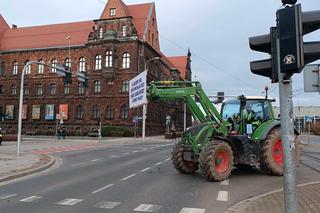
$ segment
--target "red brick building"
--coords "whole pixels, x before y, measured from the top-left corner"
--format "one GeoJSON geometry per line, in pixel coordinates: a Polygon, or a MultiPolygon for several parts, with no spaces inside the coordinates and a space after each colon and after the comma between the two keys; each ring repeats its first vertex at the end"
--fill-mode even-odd
{"type": "MultiPolygon", "coordinates": [[[[144,70],[145,62],[156,57],[161,59],[151,61],[147,64],[148,68],[148,81],[175,79],[191,79],[190,51],[187,56],[175,57],[167,57],[160,51],[159,37],[155,7],[154,3],[127,5],[121,0],[109,0],[99,19],[79,22],[27,27],[10,26],[0,14],[0,127],[10,133],[15,133],[17,128],[19,94],[21,73],[23,68],[28,61],[36,61],[50,65],[63,64],[70,67],[74,76],[79,72],[85,72],[89,79],[88,88],[87,88],[73,76],[71,85],[64,83],[63,78],[57,75],[55,68],[36,64],[27,67],[24,88],[24,99],[23,122],[24,132],[31,131],[40,134],[54,134],[56,123],[56,114],[67,113],[67,119],[63,120],[69,134],[85,135],[98,125],[99,120],[104,125],[134,126],[133,120],[134,116],[141,116],[141,109],[129,110],[128,101],[129,80],[144,70]]],[[[166,114],[170,112],[174,114],[177,120],[182,121],[181,104],[150,103],[148,107],[147,133],[151,134],[163,132],[166,114]]]]}

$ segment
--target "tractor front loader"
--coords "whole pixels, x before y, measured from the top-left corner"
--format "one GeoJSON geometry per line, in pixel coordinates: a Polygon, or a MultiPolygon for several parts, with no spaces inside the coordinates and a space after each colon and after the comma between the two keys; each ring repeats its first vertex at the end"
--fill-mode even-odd
{"type": "MultiPolygon", "coordinates": [[[[265,97],[250,97],[240,96],[236,99],[224,102],[220,114],[203,90],[201,86],[200,82],[182,81],[160,81],[158,82],[151,82],[147,89],[147,93],[149,101],[156,100],[161,100],[172,101],[181,100],[185,102],[189,111],[193,117],[199,124],[188,128],[183,134],[180,141],[174,145],[172,153],[172,159],[174,167],[180,172],[186,174],[194,173],[198,170],[208,181],[222,181],[226,179],[230,176],[233,166],[240,168],[258,166],[267,174],[276,175],[282,175],[283,171],[282,149],[280,127],[280,123],[274,116],[271,104],[273,100],[265,97]]],[[[296,157],[298,162],[300,157],[300,143],[296,140],[296,157]]]]}

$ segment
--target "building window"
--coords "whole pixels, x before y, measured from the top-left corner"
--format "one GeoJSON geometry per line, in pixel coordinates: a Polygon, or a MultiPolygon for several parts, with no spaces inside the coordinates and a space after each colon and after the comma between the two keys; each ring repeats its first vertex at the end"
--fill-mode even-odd
{"type": "Polygon", "coordinates": [[[11,93],[12,95],[16,95],[17,93],[17,89],[16,85],[11,85],[11,93]]]}
{"type": "Polygon", "coordinates": [[[122,120],[128,119],[128,109],[126,105],[125,104],[121,106],[120,111],[120,119],[124,119],[122,120]]]}
{"type": "Polygon", "coordinates": [[[94,92],[96,93],[100,93],[101,91],[101,82],[97,80],[98,81],[94,81],[94,92]]]}
{"type": "Polygon", "coordinates": [[[116,8],[111,8],[110,11],[110,16],[115,16],[116,14],[116,8]]]}
{"type": "Polygon", "coordinates": [[[109,68],[110,67],[112,67],[113,59],[113,52],[111,51],[107,51],[106,54],[106,62],[105,66],[109,68]]]}
{"type": "Polygon", "coordinates": [[[130,68],[130,54],[128,53],[124,53],[123,56],[123,61],[122,68],[126,69],[130,68]]]}
{"type": "Polygon", "coordinates": [[[114,119],[114,115],[113,110],[111,105],[110,104],[107,108],[107,119],[110,120],[114,119]]]}
{"type": "Polygon", "coordinates": [[[96,119],[100,119],[100,108],[98,106],[94,106],[93,109],[93,118],[96,119]]]}
{"type": "Polygon", "coordinates": [[[71,59],[70,58],[66,58],[65,61],[65,66],[69,67],[71,70],[71,59]]]}
{"type": "Polygon", "coordinates": [[[51,73],[56,73],[56,71],[57,59],[52,59],[51,62],[51,73]]]}
{"type": "Polygon", "coordinates": [[[130,81],[126,80],[122,82],[122,85],[121,92],[129,92],[129,82],[130,81]]]}
{"type": "Polygon", "coordinates": [[[37,84],[37,89],[36,87],[37,91],[37,95],[43,95],[43,85],[41,84],[37,84]]]}
{"type": "Polygon", "coordinates": [[[12,73],[13,75],[17,75],[18,73],[18,62],[14,61],[13,64],[12,73]]]}
{"type": "Polygon", "coordinates": [[[81,81],[80,83],[78,83],[77,91],[79,95],[80,95],[84,94],[85,90],[84,85],[81,81]]]}
{"type": "Polygon", "coordinates": [[[95,70],[101,70],[102,67],[101,66],[102,59],[101,55],[96,55],[95,60],[95,70]]]}
{"type": "Polygon", "coordinates": [[[31,64],[29,64],[28,63],[30,62],[28,60],[27,62],[26,60],[25,65],[28,65],[27,64],[29,65],[25,67],[25,74],[31,74],[31,64]]]}
{"type": "Polygon", "coordinates": [[[79,105],[78,107],[77,105],[76,112],[76,119],[83,119],[84,117],[84,111],[83,107],[79,105]]]}
{"type": "Polygon", "coordinates": [[[124,38],[127,34],[127,27],[125,24],[122,28],[122,35],[124,38]]]}
{"type": "Polygon", "coordinates": [[[27,84],[24,85],[24,89],[23,92],[24,90],[24,95],[29,95],[29,85],[27,84]]]}
{"type": "Polygon", "coordinates": [[[101,26],[99,29],[99,33],[98,36],[99,34],[99,39],[103,39],[104,35],[104,30],[101,26]]]}
{"type": "Polygon", "coordinates": [[[38,64],[38,74],[43,74],[44,72],[44,61],[42,60],[37,61],[41,64],[38,64]]]}
{"type": "Polygon", "coordinates": [[[4,93],[4,89],[3,85],[0,85],[0,95],[3,95],[4,93]]]}
{"type": "Polygon", "coordinates": [[[55,83],[51,83],[49,86],[49,91],[50,95],[55,95],[56,93],[56,84],[55,83]]]}
{"type": "Polygon", "coordinates": [[[86,72],[86,62],[84,57],[81,57],[79,60],[79,71],[82,72],[86,72]]]}
{"type": "Polygon", "coordinates": [[[0,75],[3,75],[5,72],[5,63],[3,60],[0,65],[0,75]]]}
{"type": "Polygon", "coordinates": [[[69,83],[65,83],[64,86],[64,94],[66,95],[70,94],[70,84],[69,83]]]}

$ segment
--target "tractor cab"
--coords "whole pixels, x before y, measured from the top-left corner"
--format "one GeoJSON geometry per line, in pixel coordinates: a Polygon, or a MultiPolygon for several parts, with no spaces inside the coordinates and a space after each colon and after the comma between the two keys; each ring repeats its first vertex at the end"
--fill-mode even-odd
{"type": "Polygon", "coordinates": [[[221,109],[221,113],[223,120],[229,122],[231,126],[230,132],[235,135],[246,135],[251,136],[258,127],[263,123],[269,120],[274,120],[274,116],[271,103],[275,101],[275,99],[268,98],[255,96],[250,96],[246,97],[242,95],[235,99],[228,100],[224,102],[221,109]]]}

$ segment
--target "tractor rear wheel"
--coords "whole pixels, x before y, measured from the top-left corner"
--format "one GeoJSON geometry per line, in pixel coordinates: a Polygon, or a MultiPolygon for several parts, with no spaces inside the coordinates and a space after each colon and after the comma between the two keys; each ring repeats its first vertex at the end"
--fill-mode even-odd
{"type": "Polygon", "coordinates": [[[175,169],[181,173],[186,174],[190,174],[195,173],[198,169],[198,164],[197,162],[184,160],[184,154],[185,146],[183,142],[181,141],[180,141],[174,145],[172,153],[172,161],[175,168],[175,169]]]}
{"type": "Polygon", "coordinates": [[[227,142],[220,140],[213,140],[215,141],[211,141],[203,147],[201,152],[199,161],[200,165],[200,171],[203,176],[209,181],[222,181],[228,178],[231,173],[231,172],[233,165],[233,153],[231,148],[227,142]]]}
{"type": "MultiPolygon", "coordinates": [[[[281,130],[279,126],[271,131],[267,137],[267,139],[262,143],[261,152],[261,158],[260,167],[263,172],[267,174],[274,175],[279,175],[279,176],[283,175],[283,156],[281,138],[281,130]]],[[[297,166],[300,160],[300,143],[296,138],[295,142],[296,154],[296,158],[297,166]]]]}

